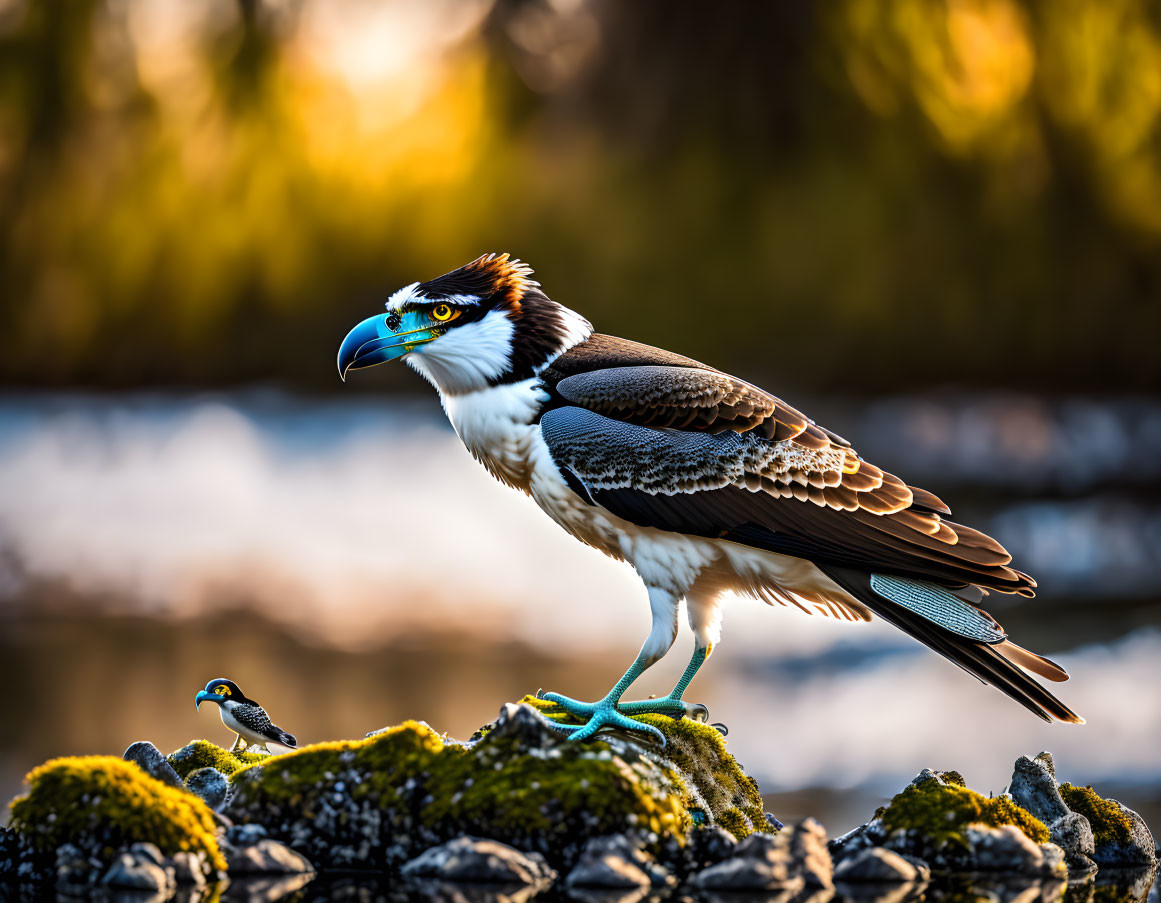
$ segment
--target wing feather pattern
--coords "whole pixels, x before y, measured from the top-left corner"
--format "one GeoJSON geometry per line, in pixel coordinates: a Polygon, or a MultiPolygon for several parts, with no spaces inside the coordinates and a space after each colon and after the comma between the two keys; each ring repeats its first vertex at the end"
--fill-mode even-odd
{"type": "MultiPolygon", "coordinates": [[[[943,501],[862,459],[848,442],[762,389],[680,355],[599,334],[553,363],[542,375],[553,399],[540,421],[542,437],[569,484],[585,500],[639,526],[724,540],[813,561],[844,591],[844,599],[807,599],[819,611],[862,620],[874,612],[1042,717],[1076,722],[1082,720],[1024,672],[1030,671],[1052,680],[1068,679],[1061,667],[1010,642],[997,624],[987,643],[953,629],[952,606],[943,613],[949,620],[874,592],[872,574],[944,586],[980,614],[981,620],[996,624],[977,604],[989,590],[1032,596],[1036,581],[1011,566],[1011,556],[994,538],[945,518],[952,513],[943,501]]],[[[757,586],[752,591],[766,599],[809,609],[785,587],[757,586]]]]}

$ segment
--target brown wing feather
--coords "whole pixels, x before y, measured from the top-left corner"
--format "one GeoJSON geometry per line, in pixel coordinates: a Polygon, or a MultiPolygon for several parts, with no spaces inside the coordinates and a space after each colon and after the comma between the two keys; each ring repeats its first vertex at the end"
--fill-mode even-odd
{"type": "MultiPolygon", "coordinates": [[[[657,429],[713,434],[732,433],[753,438],[737,483],[752,492],[828,510],[839,516],[811,525],[805,510],[778,528],[794,533],[798,527],[829,531],[831,540],[875,557],[896,560],[905,572],[908,562],[922,561],[934,574],[958,576],[997,590],[1030,594],[1035,581],[1009,566],[1012,557],[997,541],[975,530],[943,519],[951,510],[934,494],[911,486],[860,457],[845,439],[817,424],[787,403],[758,387],[689,358],[641,344],[599,334],[559,358],[542,376],[560,399],[622,422],[657,429]]],[[[798,508],[777,507],[777,520],[798,508]]]]}

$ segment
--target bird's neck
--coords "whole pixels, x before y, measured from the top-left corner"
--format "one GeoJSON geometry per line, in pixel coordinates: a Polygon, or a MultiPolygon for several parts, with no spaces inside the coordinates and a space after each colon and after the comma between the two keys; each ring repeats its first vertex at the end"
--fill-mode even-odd
{"type": "Polygon", "coordinates": [[[539,415],[549,396],[539,376],[533,376],[521,381],[486,387],[469,393],[441,393],[441,403],[458,436],[471,453],[499,480],[523,491],[528,491],[531,472],[531,452],[538,426],[539,415]]]}

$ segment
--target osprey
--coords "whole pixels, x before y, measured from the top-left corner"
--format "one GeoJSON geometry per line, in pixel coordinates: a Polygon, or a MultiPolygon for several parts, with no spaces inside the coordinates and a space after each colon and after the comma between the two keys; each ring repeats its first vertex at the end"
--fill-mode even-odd
{"type": "Polygon", "coordinates": [[[765,390],[680,354],[595,332],[586,318],[547,297],[527,266],[505,254],[489,254],[437,279],[404,287],[391,296],[384,311],[354,326],[337,352],[339,375],[400,358],[436,387],[448,417],[465,446],[497,479],[526,493],[569,534],[636,569],[647,590],[653,625],[635,661],[607,695],[591,704],[553,693],[544,695],[585,723],[555,726],[577,740],[606,727],[645,730],[664,743],[659,730],[633,718],[636,714],[701,715],[682,695],[720,638],[720,598],[726,590],[854,621],[878,615],[1046,720],[1083,721],[1027,673],[1062,682],[1069,676],[1060,666],[1011,642],[997,621],[977,605],[988,591],[1033,596],[1034,579],[1012,567],[1010,554],[992,537],[944,518],[952,513],[940,499],[866,462],[848,442],[765,390]],[[671,649],[683,599],[696,644],[690,663],[670,695],[626,703],[620,698],[636,678],[671,649]]]}

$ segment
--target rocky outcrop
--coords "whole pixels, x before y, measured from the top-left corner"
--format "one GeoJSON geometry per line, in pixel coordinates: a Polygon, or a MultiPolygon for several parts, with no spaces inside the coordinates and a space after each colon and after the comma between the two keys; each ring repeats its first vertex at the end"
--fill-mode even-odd
{"type": "Polygon", "coordinates": [[[967,787],[959,773],[924,770],[861,827],[828,844],[824,828],[810,818],[786,828],[764,813],[756,785],[729,754],[719,731],[699,722],[647,716],[668,738],[662,749],[639,735],[609,733],[584,743],[565,742],[550,722],[564,715],[541,699],[525,698],[464,742],[449,739],[421,722],[409,722],[354,740],[318,744],[282,755],[237,754],[198,740],[165,758],[151,743],[135,743],[123,758],[95,757],[54,760],[28,774],[29,793],[13,802],[11,827],[0,829],[0,899],[41,897],[50,890],[77,897],[143,892],[158,900],[204,891],[227,872],[251,898],[290,893],[326,871],[362,871],[401,879],[419,896],[475,900],[485,884],[514,900],[529,898],[555,882],[577,900],[615,891],[639,899],[683,886],[709,899],[725,899],[737,891],[822,899],[834,893],[903,902],[929,882],[968,881],[966,893],[1007,900],[1058,899],[1066,877],[1084,875],[1102,899],[1139,900],[1156,863],[1152,837],[1138,815],[1090,788],[1058,783],[1050,755],[1018,759],[1008,793],[988,797],[967,787]]]}
{"type": "Polygon", "coordinates": [[[1069,871],[1075,874],[1094,870],[1095,843],[1089,821],[1083,816],[1070,810],[1061,796],[1055,778],[1053,761],[1048,754],[1042,753],[1033,760],[1023,756],[1016,760],[1009,791],[1014,800],[1048,827],[1051,840],[1064,851],[1069,871]]]}
{"type": "Polygon", "coordinates": [[[1074,873],[1095,867],[1126,868],[1156,865],[1157,857],[1154,839],[1140,816],[1117,801],[1100,797],[1092,788],[1058,783],[1053,759],[1049,753],[1043,752],[1034,758],[1020,757],[1015,764],[1010,789],[1013,798],[1048,826],[1053,841],[1065,851],[1070,870],[1074,873]]]}
{"type": "Polygon", "coordinates": [[[530,703],[505,706],[499,718],[468,743],[449,741],[424,724],[409,722],[358,741],[318,744],[236,772],[226,814],[237,823],[262,823],[272,836],[301,851],[319,867],[396,869],[428,848],[462,836],[486,837],[542,856],[561,869],[571,869],[590,838],[622,834],[654,854],[676,855],[696,821],[719,825],[741,837],[766,820],[756,786],[729,755],[718,732],[706,724],[668,719],[659,722],[669,742],[664,751],[635,736],[601,736],[596,743],[568,744],[546,722],[545,715],[530,703]]]}
{"type": "Polygon", "coordinates": [[[1064,876],[1063,852],[1050,842],[1048,828],[1007,794],[990,798],[966,787],[960,774],[924,770],[868,823],[832,843],[831,850],[841,860],[870,848],[884,848],[941,872],[1014,872],[1030,876],[1064,876]]]}
{"type": "Polygon", "coordinates": [[[200,800],[189,793],[149,776],[136,764],[114,757],[95,756],[55,759],[28,774],[29,793],[12,801],[11,824],[35,850],[69,854],[57,864],[58,879],[70,885],[89,880],[103,866],[116,865],[122,881],[138,880],[127,876],[151,871],[147,864],[153,849],[163,858],[189,852],[199,856],[204,878],[227,866],[218,845],[217,828],[212,811],[200,800]]]}
{"type": "Polygon", "coordinates": [[[782,830],[777,834],[754,834],[739,842],[730,856],[696,874],[693,878],[694,886],[708,890],[751,891],[797,891],[808,886],[830,890],[833,886],[833,866],[827,846],[826,833],[816,821],[808,818],[799,824],[782,830]]]}

